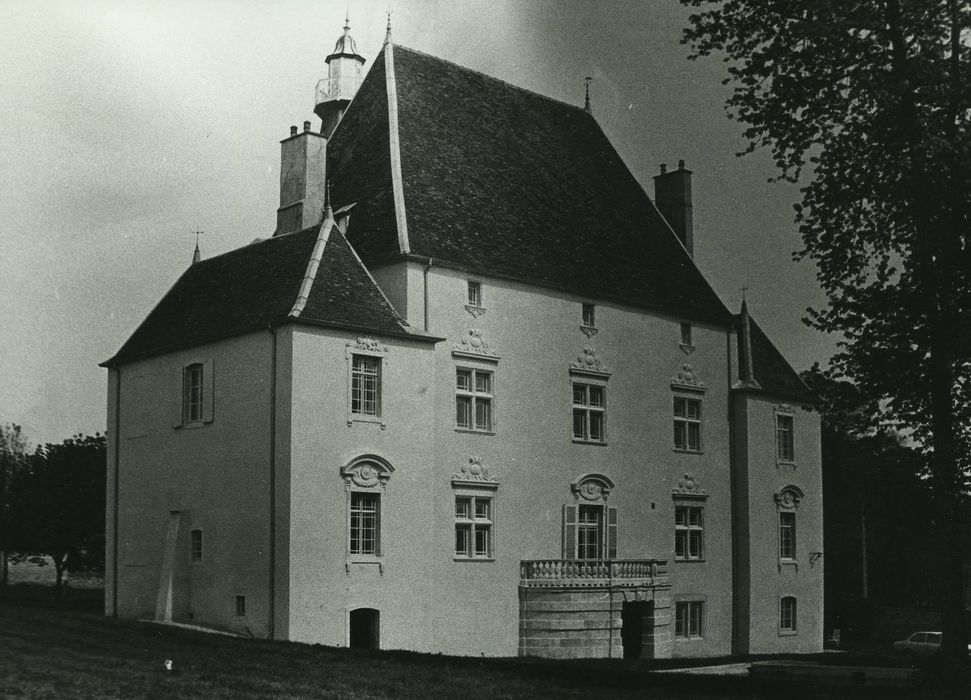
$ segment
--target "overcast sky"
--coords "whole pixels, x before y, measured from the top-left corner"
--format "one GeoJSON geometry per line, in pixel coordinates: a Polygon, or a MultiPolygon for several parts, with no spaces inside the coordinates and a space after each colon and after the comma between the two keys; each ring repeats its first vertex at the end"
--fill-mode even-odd
{"type": "Polygon", "coordinates": [[[273,232],[279,193],[279,143],[291,125],[313,117],[314,89],[349,11],[352,34],[369,65],[383,43],[386,11],[391,8],[394,42],[453,61],[560,100],[583,104],[583,76],[591,75],[594,116],[649,194],[659,164],[684,158],[694,173],[695,256],[699,265],[730,310],[738,310],[742,286],[748,287],[749,308],[797,370],[828,359],[835,343],[800,323],[806,307],[823,303],[811,264],[791,261],[801,242],[791,219],[796,187],[766,182],[774,173],[766,153],[736,158],[743,145],[740,126],[724,112],[723,64],[718,60],[688,61],[679,40],[688,13],[674,0],[585,1],[577,0],[389,0],[365,1],[95,0],[56,2],[0,0],[0,422],[19,422],[32,442],[46,442],[105,429],[106,371],[96,365],[113,354],[189,264],[197,229],[204,257],[221,253],[273,232]]]}

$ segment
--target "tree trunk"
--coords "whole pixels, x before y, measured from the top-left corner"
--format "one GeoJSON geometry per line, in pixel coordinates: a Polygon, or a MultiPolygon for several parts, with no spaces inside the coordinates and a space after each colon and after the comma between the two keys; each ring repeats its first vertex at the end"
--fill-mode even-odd
{"type": "Polygon", "coordinates": [[[61,605],[63,594],[63,576],[65,565],[65,561],[63,556],[58,555],[53,557],[56,573],[55,598],[58,605],[61,605]]]}

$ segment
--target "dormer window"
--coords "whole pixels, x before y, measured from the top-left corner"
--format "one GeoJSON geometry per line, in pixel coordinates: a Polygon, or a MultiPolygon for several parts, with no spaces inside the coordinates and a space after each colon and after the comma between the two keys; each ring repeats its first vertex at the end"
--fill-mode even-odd
{"type": "Polygon", "coordinates": [[[481,282],[469,280],[468,283],[468,300],[467,302],[469,306],[481,308],[482,306],[482,291],[481,282]]]}

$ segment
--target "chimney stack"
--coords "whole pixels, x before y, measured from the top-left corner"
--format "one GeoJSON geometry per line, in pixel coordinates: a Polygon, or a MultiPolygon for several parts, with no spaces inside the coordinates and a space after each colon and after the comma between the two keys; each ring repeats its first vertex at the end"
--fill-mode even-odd
{"type": "Polygon", "coordinates": [[[321,134],[311,131],[310,122],[305,120],[302,133],[297,126],[290,126],[290,136],[281,142],[280,205],[277,214],[277,226],[274,235],[281,235],[302,230],[321,222],[325,191],[326,140],[321,134]]]}
{"type": "Polygon", "coordinates": [[[684,160],[679,160],[678,169],[672,172],[667,172],[666,164],[661,164],[659,175],[654,176],[656,206],[691,256],[693,256],[693,224],[691,182],[692,171],[686,169],[684,160]]]}

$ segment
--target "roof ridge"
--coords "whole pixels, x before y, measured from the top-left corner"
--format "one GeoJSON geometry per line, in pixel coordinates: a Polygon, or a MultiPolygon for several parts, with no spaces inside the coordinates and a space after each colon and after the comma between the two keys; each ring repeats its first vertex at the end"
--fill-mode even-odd
{"type": "Polygon", "coordinates": [[[451,60],[432,55],[428,53],[399,44],[395,44],[395,47],[416,54],[444,63],[448,64],[469,73],[475,74],[514,89],[554,103],[563,106],[574,109],[593,118],[592,114],[579,105],[575,105],[570,103],[515,84],[484,72],[474,69],[468,67],[451,60]]]}
{"type": "Polygon", "coordinates": [[[320,224],[314,224],[300,230],[278,235],[272,235],[266,238],[258,238],[248,243],[242,245],[211,256],[202,258],[199,262],[193,265],[204,265],[209,262],[229,255],[238,253],[244,250],[250,249],[251,247],[279,240],[284,240],[291,236],[306,232],[316,227],[320,226],[320,224]]]}

